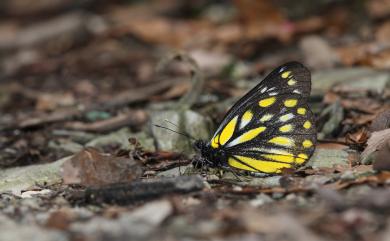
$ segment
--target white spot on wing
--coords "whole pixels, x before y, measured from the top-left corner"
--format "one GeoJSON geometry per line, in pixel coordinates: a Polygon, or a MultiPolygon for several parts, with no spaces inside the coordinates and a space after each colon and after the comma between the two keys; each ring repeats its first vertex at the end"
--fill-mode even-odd
{"type": "Polygon", "coordinates": [[[251,120],[247,120],[241,119],[240,127],[239,128],[241,129],[245,127],[250,121],[251,120]]]}
{"type": "Polygon", "coordinates": [[[298,90],[296,89],[292,92],[295,93],[300,94],[302,93],[298,90]]]}
{"type": "Polygon", "coordinates": [[[226,145],[226,147],[230,147],[235,146],[235,145],[240,144],[240,137],[239,137],[235,139],[226,145]]]}
{"type": "Polygon", "coordinates": [[[265,154],[277,154],[284,155],[293,156],[293,154],[288,152],[288,151],[280,149],[271,148],[267,149],[269,148],[263,148],[255,147],[248,150],[261,152],[265,154]]]}
{"type": "Polygon", "coordinates": [[[272,92],[267,95],[271,96],[274,96],[278,94],[278,92],[272,92]]]}
{"type": "Polygon", "coordinates": [[[264,87],[263,90],[262,88],[260,92],[263,93],[267,91],[267,87],[264,87]]]}
{"type": "Polygon", "coordinates": [[[270,120],[271,118],[272,120],[273,115],[271,114],[265,114],[265,115],[261,117],[260,122],[265,122],[270,120]]]}
{"type": "Polygon", "coordinates": [[[271,87],[273,88],[268,89],[268,91],[272,91],[276,89],[276,87],[271,87]]]}
{"type": "Polygon", "coordinates": [[[287,114],[286,114],[279,117],[279,120],[283,122],[285,122],[293,118],[295,116],[291,113],[287,114]]]}

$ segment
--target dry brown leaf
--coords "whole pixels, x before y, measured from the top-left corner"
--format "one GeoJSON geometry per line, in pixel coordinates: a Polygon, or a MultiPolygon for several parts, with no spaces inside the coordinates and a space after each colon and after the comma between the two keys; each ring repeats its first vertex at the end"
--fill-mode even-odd
{"type": "Polygon", "coordinates": [[[376,32],[375,35],[376,40],[381,43],[385,44],[389,44],[390,36],[390,21],[386,21],[385,23],[380,26],[379,27],[376,32]]]}
{"type": "Polygon", "coordinates": [[[317,148],[331,149],[342,150],[347,149],[348,147],[348,145],[335,142],[331,142],[327,143],[319,143],[317,144],[317,148]]]}
{"type": "Polygon", "coordinates": [[[371,132],[384,130],[385,129],[390,128],[390,109],[388,109],[378,114],[372,122],[370,129],[371,132]]]}
{"type": "Polygon", "coordinates": [[[344,46],[342,47],[337,49],[337,52],[342,63],[347,66],[351,66],[357,63],[362,61],[368,54],[368,50],[367,44],[363,43],[356,43],[358,44],[353,44],[348,46],[344,46]]]}
{"type": "Polygon", "coordinates": [[[46,94],[41,94],[38,98],[36,104],[36,109],[40,111],[51,111],[56,109],[60,107],[66,107],[74,105],[76,101],[72,93],[57,94],[53,94],[45,93],[46,94]]]}
{"type": "Polygon", "coordinates": [[[261,1],[245,0],[234,0],[234,3],[238,10],[239,14],[240,20],[248,24],[255,22],[271,22],[275,23],[279,22],[280,23],[285,20],[283,15],[281,11],[273,5],[273,2],[268,0],[261,1]]]}
{"type": "Polygon", "coordinates": [[[390,170],[390,158],[389,160],[390,152],[390,129],[386,129],[381,131],[373,132],[371,136],[368,140],[366,149],[365,149],[361,155],[361,159],[366,159],[370,156],[372,155],[374,159],[374,169],[379,170],[390,170]]]}
{"type": "Polygon", "coordinates": [[[302,38],[299,44],[299,46],[304,55],[305,63],[311,67],[319,69],[324,68],[330,68],[335,66],[338,61],[338,57],[332,46],[328,42],[325,38],[317,35],[313,35],[302,38]]]}
{"type": "Polygon", "coordinates": [[[370,58],[370,65],[374,67],[382,69],[387,69],[387,71],[390,67],[390,49],[386,49],[375,55],[370,58]]]}
{"type": "Polygon", "coordinates": [[[346,137],[347,143],[354,144],[362,145],[366,143],[368,139],[368,131],[364,128],[362,128],[357,131],[358,132],[352,133],[348,133],[346,137]]]}
{"type": "Polygon", "coordinates": [[[369,14],[372,16],[377,18],[384,17],[390,14],[390,0],[370,0],[372,1],[367,1],[367,5],[369,14]]]}
{"type": "Polygon", "coordinates": [[[65,128],[76,130],[90,131],[95,132],[106,132],[118,129],[125,126],[139,126],[147,121],[148,117],[145,111],[139,110],[132,111],[128,111],[123,113],[119,113],[119,114],[111,118],[103,120],[92,122],[94,123],[76,122],[69,122],[65,124],[65,128]]]}
{"type": "Polygon", "coordinates": [[[90,147],[81,151],[68,160],[63,164],[62,175],[64,184],[79,184],[85,186],[96,186],[114,183],[128,182],[141,176],[143,171],[139,163],[133,159],[124,157],[117,157],[104,154],[97,151],[96,149],[90,147]]]}

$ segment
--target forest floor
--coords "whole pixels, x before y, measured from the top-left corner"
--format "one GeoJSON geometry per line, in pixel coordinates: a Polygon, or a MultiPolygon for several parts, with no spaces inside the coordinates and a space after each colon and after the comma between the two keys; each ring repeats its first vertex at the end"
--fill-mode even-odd
{"type": "Polygon", "coordinates": [[[230,1],[108,1],[104,0],[46,1],[3,0],[0,7],[0,240],[189,240],[319,240],[390,241],[390,0],[357,1],[255,1],[240,0],[230,1]],[[230,107],[262,78],[275,68],[289,61],[299,61],[310,69],[312,76],[312,92],[308,102],[315,115],[318,135],[316,150],[310,161],[300,168],[284,170],[282,174],[257,177],[241,174],[238,179],[234,173],[216,168],[196,168],[193,164],[195,151],[189,138],[159,127],[155,124],[191,134],[196,138],[208,140],[230,107]]]}

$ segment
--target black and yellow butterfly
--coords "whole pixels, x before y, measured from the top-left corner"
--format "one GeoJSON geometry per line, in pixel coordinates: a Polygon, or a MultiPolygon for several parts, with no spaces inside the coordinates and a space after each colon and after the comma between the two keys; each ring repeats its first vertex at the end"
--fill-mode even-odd
{"type": "Polygon", "coordinates": [[[309,70],[299,62],[290,62],[275,69],[269,75],[237,102],[228,112],[209,143],[202,140],[195,141],[195,145],[201,154],[203,163],[210,167],[233,168],[254,172],[268,173],[272,174],[279,173],[285,168],[295,168],[305,163],[313,154],[316,143],[316,132],[314,116],[307,103],[311,88],[311,78],[309,70]]]}

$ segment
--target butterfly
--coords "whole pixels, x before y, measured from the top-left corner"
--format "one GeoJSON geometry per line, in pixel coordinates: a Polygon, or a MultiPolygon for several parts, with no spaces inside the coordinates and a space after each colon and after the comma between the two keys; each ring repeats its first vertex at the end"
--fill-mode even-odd
{"type": "Polygon", "coordinates": [[[277,174],[282,172],[284,168],[295,168],[307,162],[314,152],[317,139],[314,116],[307,103],[311,88],[311,75],[309,70],[299,62],[289,62],[275,69],[256,86],[234,104],[227,113],[210,141],[198,140],[193,144],[200,151],[202,163],[209,167],[232,168],[257,173],[277,174]]]}

